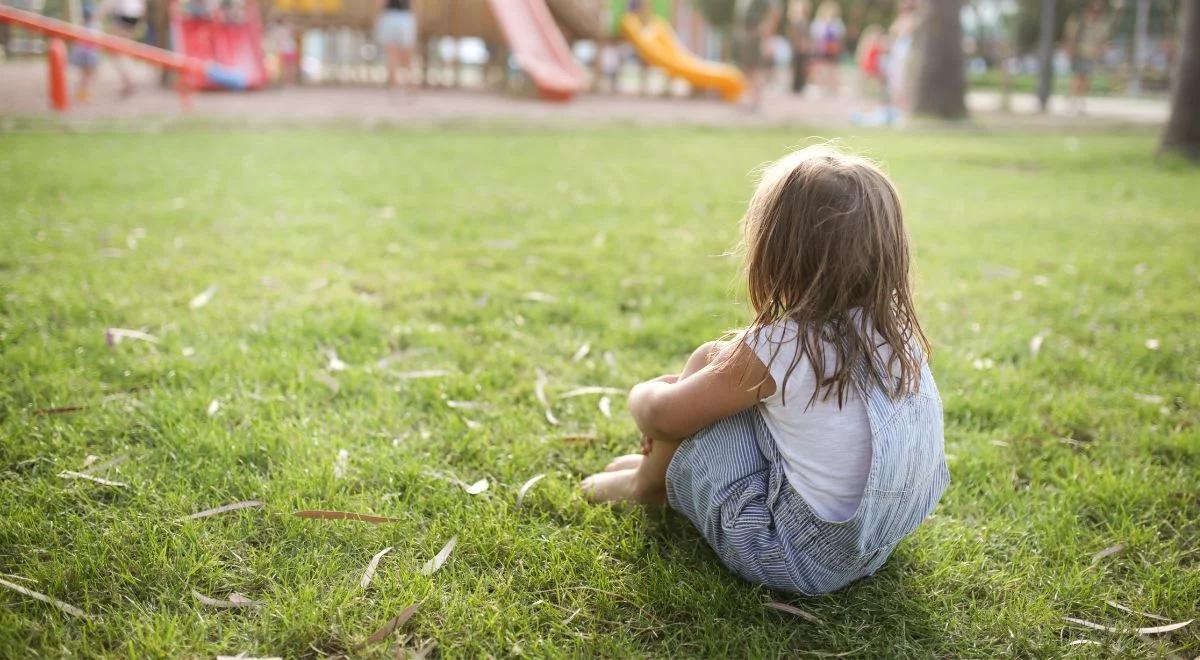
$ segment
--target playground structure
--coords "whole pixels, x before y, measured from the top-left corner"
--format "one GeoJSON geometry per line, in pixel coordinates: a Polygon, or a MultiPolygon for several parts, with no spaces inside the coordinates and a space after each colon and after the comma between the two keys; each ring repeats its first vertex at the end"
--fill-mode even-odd
{"type": "Polygon", "coordinates": [[[660,18],[655,17],[644,23],[638,15],[630,13],[623,16],[620,23],[622,33],[635,47],[640,55],[647,63],[660,68],[670,74],[684,79],[696,87],[717,90],[726,101],[735,102],[744,93],[747,83],[740,70],[729,64],[704,60],[689,52],[679,41],[670,25],[660,18]]]}
{"type": "MultiPolygon", "coordinates": [[[[605,0],[439,0],[418,3],[417,22],[422,50],[427,54],[433,39],[475,37],[483,41],[496,62],[506,62],[510,55],[544,100],[565,101],[588,88],[590,77],[573,55],[570,44],[578,39],[610,44],[619,34],[629,41],[644,61],[700,89],[715,89],[726,101],[736,101],[745,89],[745,79],[734,66],[705,60],[685,49],[667,20],[622,13],[622,3],[605,0]]],[[[189,91],[197,89],[253,89],[265,86],[269,80],[263,49],[263,15],[255,0],[244,0],[235,15],[224,2],[219,6],[206,0],[168,0],[167,13],[174,53],[29,12],[0,6],[0,19],[46,35],[52,40],[48,56],[53,107],[65,111],[67,103],[64,48],[56,47],[52,41],[74,41],[139,59],[178,74],[180,94],[186,108],[189,91]]],[[[378,10],[376,0],[274,0],[269,15],[298,29],[346,28],[363,32],[370,30],[378,10]]]]}
{"type": "MultiPolygon", "coordinates": [[[[604,0],[441,0],[417,4],[417,23],[421,52],[428,53],[433,39],[476,37],[503,60],[510,52],[544,99],[562,101],[587,88],[588,76],[572,55],[569,44],[580,39],[606,44],[623,35],[646,62],[684,80],[696,88],[717,90],[726,101],[736,101],[745,88],[745,79],[735,67],[701,59],[684,48],[667,21],[657,18],[643,23],[638,17],[624,15],[622,2],[604,0]]],[[[301,27],[345,27],[368,30],[374,18],[374,4],[368,0],[275,0],[274,6],[281,18],[301,27]]],[[[662,1],[660,9],[670,5],[662,1]]]]}
{"type": "Polygon", "coordinates": [[[187,107],[188,93],[201,85],[229,89],[246,89],[250,81],[244,72],[226,67],[216,62],[162,49],[100,32],[38,14],[0,5],[0,20],[46,36],[50,39],[48,62],[48,75],[51,101],[56,110],[65,111],[70,106],[66,89],[66,42],[76,42],[99,48],[114,54],[131,57],[179,74],[178,89],[182,103],[187,107]]]}
{"type": "MultiPolygon", "coordinates": [[[[242,89],[254,89],[266,86],[268,77],[262,43],[263,35],[260,10],[255,0],[245,0],[237,16],[228,8],[220,7],[208,8],[203,1],[190,0],[182,6],[178,0],[172,0],[169,6],[170,27],[173,46],[187,56],[213,62],[225,68],[239,72],[243,79],[242,89]]],[[[191,87],[199,89],[220,89],[224,86],[202,78],[195,78],[187,82],[191,87]]]]}

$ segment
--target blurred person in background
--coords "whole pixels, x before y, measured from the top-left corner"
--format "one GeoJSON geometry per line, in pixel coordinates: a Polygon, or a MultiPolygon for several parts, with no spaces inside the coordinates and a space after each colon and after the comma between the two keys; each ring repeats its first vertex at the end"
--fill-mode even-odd
{"type": "Polygon", "coordinates": [[[827,93],[832,96],[837,96],[840,90],[839,69],[845,34],[845,26],[841,18],[840,6],[832,0],[826,0],[819,5],[810,27],[810,32],[813,62],[812,73],[816,83],[824,87],[827,93]]]}
{"type": "Polygon", "coordinates": [[[1070,60],[1072,79],[1070,90],[1070,97],[1077,111],[1082,113],[1084,109],[1084,100],[1090,89],[1091,78],[1098,63],[1102,60],[1109,41],[1112,25],[1112,20],[1104,0],[1088,0],[1080,11],[1076,12],[1069,17],[1064,28],[1064,45],[1070,60]]]}
{"type": "Polygon", "coordinates": [[[890,107],[898,114],[906,112],[910,106],[909,83],[909,69],[916,25],[916,0],[899,0],[897,13],[889,28],[889,42],[888,55],[885,66],[885,78],[890,107]]]}
{"type": "Polygon", "coordinates": [[[735,30],[735,51],[738,65],[742,68],[748,79],[750,89],[749,110],[758,110],[761,106],[763,89],[773,57],[770,52],[771,38],[777,34],[782,16],[780,0],[737,0],[735,7],[735,15],[737,23],[735,30]]]}
{"type": "MultiPolygon", "coordinates": [[[[146,13],[146,0],[103,0],[96,12],[96,16],[100,21],[108,20],[108,31],[116,36],[127,39],[136,39],[137,30],[144,20],[146,13]]],[[[133,81],[126,58],[112,54],[111,58],[121,80],[121,87],[120,92],[122,97],[128,97],[136,90],[133,81]]]]}
{"type": "MultiPolygon", "coordinates": [[[[91,86],[100,61],[100,55],[99,48],[93,45],[77,41],[71,44],[70,63],[80,70],[80,76],[76,87],[75,98],[77,102],[85,103],[91,99],[91,86]]],[[[94,7],[90,2],[84,2],[81,8],[84,27],[90,30],[98,30],[94,7]]]]}
{"type": "Polygon", "coordinates": [[[869,112],[855,112],[851,114],[851,122],[857,125],[889,125],[895,118],[895,113],[890,103],[886,78],[886,63],[888,56],[888,37],[881,25],[873,24],[866,27],[860,35],[855,55],[855,61],[860,73],[861,88],[859,93],[869,107],[875,99],[879,104],[878,108],[869,112]]]}
{"type": "Polygon", "coordinates": [[[883,98],[886,102],[885,67],[885,62],[887,55],[887,37],[882,27],[877,24],[871,24],[864,29],[859,38],[855,56],[855,61],[861,76],[862,87],[861,92],[865,98],[883,98]]]}
{"type": "Polygon", "coordinates": [[[802,93],[807,84],[810,51],[809,22],[811,7],[809,0],[791,0],[788,5],[787,14],[787,36],[791,47],[792,57],[791,63],[792,67],[791,89],[794,94],[802,93]]]}
{"type": "Polygon", "coordinates": [[[298,80],[298,55],[295,32],[287,21],[279,15],[273,15],[264,39],[267,51],[275,70],[276,79],[279,84],[295,84],[298,80]]]}
{"type": "Polygon", "coordinates": [[[404,69],[404,86],[410,88],[414,87],[411,68],[413,52],[417,37],[415,15],[412,7],[416,0],[379,0],[379,14],[376,21],[374,37],[377,44],[385,53],[387,72],[387,87],[394,88],[398,83],[398,70],[404,69]]]}

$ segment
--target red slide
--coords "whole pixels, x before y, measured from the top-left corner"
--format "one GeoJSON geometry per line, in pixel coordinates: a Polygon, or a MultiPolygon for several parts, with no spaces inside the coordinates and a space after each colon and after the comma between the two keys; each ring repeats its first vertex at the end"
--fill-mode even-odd
{"type": "MultiPolygon", "coordinates": [[[[260,88],[267,84],[268,78],[262,46],[262,31],[258,8],[253,0],[246,0],[238,20],[233,20],[219,11],[202,15],[192,15],[175,2],[171,15],[173,39],[176,49],[188,56],[215,62],[244,76],[246,89],[260,88]]],[[[205,89],[218,89],[218,85],[197,80],[192,82],[198,87],[205,89]]]]}
{"type": "Polygon", "coordinates": [[[555,22],[544,0],[489,0],[489,5],[517,59],[518,64],[529,76],[543,97],[552,100],[565,101],[570,99],[572,95],[585,89],[587,84],[587,74],[575,60],[565,38],[555,22]]]}

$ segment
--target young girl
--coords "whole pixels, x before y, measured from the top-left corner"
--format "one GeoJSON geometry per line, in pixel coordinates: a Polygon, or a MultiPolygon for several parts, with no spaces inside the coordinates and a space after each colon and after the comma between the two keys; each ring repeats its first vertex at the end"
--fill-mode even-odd
{"type": "Polygon", "coordinates": [[[643,455],[623,456],[583,483],[591,499],[669,504],[690,519],[727,567],[747,580],[781,590],[817,594],[833,591],[878,570],[896,546],[930,513],[950,480],[943,453],[942,404],[926,359],[928,344],[915,314],[909,280],[909,251],[898,195],[888,178],[872,163],[822,146],[793,152],[767,168],[742,221],[746,279],[755,319],[729,339],[699,346],[678,375],[667,375],[636,385],[629,394],[629,409],[643,435],[643,455]]]}

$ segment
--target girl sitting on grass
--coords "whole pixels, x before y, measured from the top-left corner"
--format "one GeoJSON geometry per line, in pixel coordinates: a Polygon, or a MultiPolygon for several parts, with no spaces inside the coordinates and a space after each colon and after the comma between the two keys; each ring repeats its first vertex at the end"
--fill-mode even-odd
{"type": "Polygon", "coordinates": [[[793,153],[767,167],[742,221],[746,279],[755,319],[728,340],[709,342],[696,349],[682,371],[635,385],[629,396],[629,409],[643,436],[643,453],[620,457],[582,484],[591,500],[668,504],[690,519],[726,566],[747,580],[781,590],[812,594],[831,592],[878,570],[899,542],[931,512],[950,479],[944,458],[941,399],[926,361],[929,346],[915,314],[909,278],[909,249],[897,192],[887,177],[872,162],[825,147],[811,147],[793,153]]]}

